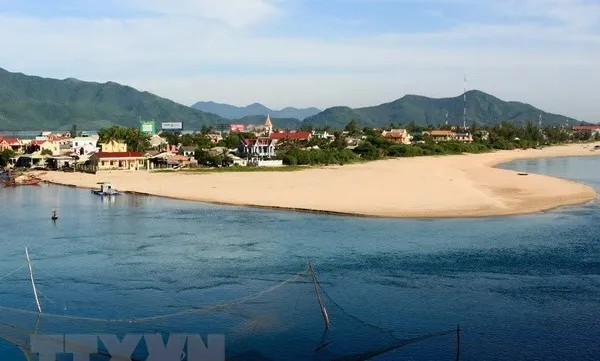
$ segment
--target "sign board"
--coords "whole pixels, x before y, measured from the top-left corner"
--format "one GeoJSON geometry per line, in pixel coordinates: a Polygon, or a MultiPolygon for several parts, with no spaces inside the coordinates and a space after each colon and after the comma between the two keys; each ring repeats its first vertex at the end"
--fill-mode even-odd
{"type": "Polygon", "coordinates": [[[163,122],[161,125],[161,129],[164,130],[181,130],[183,129],[183,125],[182,122],[163,122]]]}
{"type": "Polygon", "coordinates": [[[245,125],[243,124],[231,124],[230,126],[230,130],[233,132],[244,132],[245,130],[245,125]]]}
{"type": "Polygon", "coordinates": [[[155,132],[155,122],[153,121],[142,121],[140,127],[140,131],[145,134],[154,134],[155,132]]]}

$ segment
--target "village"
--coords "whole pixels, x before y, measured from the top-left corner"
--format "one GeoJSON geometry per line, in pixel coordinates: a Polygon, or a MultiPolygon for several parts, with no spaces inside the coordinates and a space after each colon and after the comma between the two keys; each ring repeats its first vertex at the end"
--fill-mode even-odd
{"type": "MultiPolygon", "coordinates": [[[[0,136],[0,152],[12,154],[6,163],[6,168],[29,169],[41,169],[90,172],[109,170],[143,170],[238,166],[267,167],[277,167],[297,163],[281,156],[293,150],[317,150],[337,141],[337,148],[371,161],[377,157],[367,153],[371,144],[366,140],[375,139],[400,146],[394,155],[402,156],[411,145],[438,144],[461,144],[473,146],[474,141],[489,142],[490,130],[479,129],[471,131],[470,127],[441,126],[437,129],[429,128],[416,132],[392,126],[386,129],[358,128],[356,124],[349,124],[344,131],[316,130],[281,130],[276,128],[268,115],[262,125],[231,124],[228,130],[195,132],[182,132],[182,123],[164,123],[161,131],[155,131],[155,122],[142,122],[138,134],[145,141],[133,148],[123,139],[116,139],[112,136],[102,140],[102,130],[97,134],[70,132],[61,133],[43,132],[32,139],[0,136]],[[186,135],[195,137],[191,144],[181,141],[186,135]]],[[[568,130],[565,139],[576,137],[583,132],[589,138],[600,136],[600,125],[580,125],[568,130]]],[[[413,147],[420,150],[416,155],[429,155],[422,152],[423,147],[413,147]]],[[[521,142],[518,137],[511,136],[510,141],[521,142]]],[[[542,141],[548,136],[541,136],[542,141]]]]}

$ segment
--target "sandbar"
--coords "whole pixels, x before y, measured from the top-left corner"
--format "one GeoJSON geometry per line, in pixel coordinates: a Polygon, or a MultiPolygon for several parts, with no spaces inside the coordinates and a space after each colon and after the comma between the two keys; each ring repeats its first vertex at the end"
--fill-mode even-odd
{"type": "Polygon", "coordinates": [[[539,149],[500,151],[490,153],[389,159],[365,163],[322,167],[290,172],[237,172],[203,173],[135,171],[101,171],[96,174],[58,172],[39,172],[39,177],[48,182],[86,188],[98,188],[97,182],[107,181],[120,191],[211,203],[330,213],[359,216],[405,218],[445,218],[498,216],[533,213],[563,206],[583,204],[596,199],[598,194],[592,187],[569,180],[535,174],[521,175],[513,171],[495,168],[495,166],[515,159],[599,155],[600,151],[593,151],[594,144],[572,144],[539,149]]]}

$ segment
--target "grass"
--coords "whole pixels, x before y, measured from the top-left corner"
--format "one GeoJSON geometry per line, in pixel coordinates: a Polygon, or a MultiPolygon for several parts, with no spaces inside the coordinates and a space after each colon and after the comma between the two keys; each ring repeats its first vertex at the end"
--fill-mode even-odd
{"type": "Polygon", "coordinates": [[[158,173],[225,173],[250,172],[286,172],[297,171],[307,169],[311,167],[307,166],[292,166],[270,167],[259,167],[237,166],[232,166],[231,167],[215,168],[207,167],[191,168],[178,170],[166,169],[162,169],[152,171],[158,173]]]}

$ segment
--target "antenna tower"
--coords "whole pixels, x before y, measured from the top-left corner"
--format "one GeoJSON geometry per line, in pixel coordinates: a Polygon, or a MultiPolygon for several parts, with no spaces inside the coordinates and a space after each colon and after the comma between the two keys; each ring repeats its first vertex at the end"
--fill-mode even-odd
{"type": "Polygon", "coordinates": [[[464,76],[464,84],[463,103],[463,129],[466,129],[466,122],[467,118],[466,107],[466,90],[467,82],[466,73],[464,76]]]}

